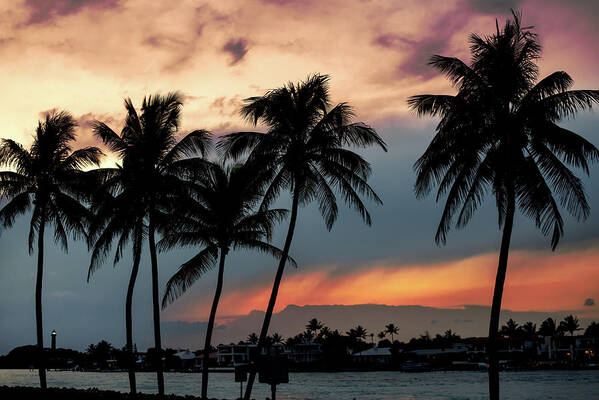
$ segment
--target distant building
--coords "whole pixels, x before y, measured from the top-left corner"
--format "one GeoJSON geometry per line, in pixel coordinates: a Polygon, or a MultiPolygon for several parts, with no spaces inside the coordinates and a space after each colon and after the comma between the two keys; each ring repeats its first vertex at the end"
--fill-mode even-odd
{"type": "Polygon", "coordinates": [[[216,356],[218,365],[225,366],[230,366],[240,364],[245,364],[249,363],[250,359],[250,355],[251,349],[257,349],[257,344],[242,343],[240,344],[233,344],[227,345],[219,344],[217,347],[217,351],[216,356]]]}
{"type": "Polygon", "coordinates": [[[305,340],[301,342],[293,345],[288,350],[284,352],[289,360],[295,363],[307,364],[317,362],[323,359],[323,354],[321,346],[319,343],[316,343],[311,340],[305,340]]]}
{"type": "Polygon", "coordinates": [[[390,348],[386,348],[372,347],[372,348],[359,352],[352,354],[352,362],[360,364],[379,364],[383,365],[391,363],[392,354],[390,348]]]}

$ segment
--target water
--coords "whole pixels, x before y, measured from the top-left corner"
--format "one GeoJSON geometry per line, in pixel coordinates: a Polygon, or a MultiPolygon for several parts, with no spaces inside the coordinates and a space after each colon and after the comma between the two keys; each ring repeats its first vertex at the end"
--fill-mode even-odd
{"type": "MultiPolygon", "coordinates": [[[[278,385],[277,398],[292,400],[435,400],[487,400],[487,374],[483,372],[444,372],[406,373],[387,371],[381,372],[306,373],[290,373],[290,383],[278,385]]],[[[599,371],[531,371],[505,372],[501,374],[502,400],[588,400],[599,399],[599,371]]],[[[48,371],[48,385],[54,387],[97,388],[128,392],[128,380],[126,372],[107,372],[103,373],[89,372],[48,371]]],[[[182,395],[200,395],[201,374],[165,373],[166,392],[182,395]]],[[[221,399],[235,399],[239,394],[239,383],[233,382],[234,373],[212,373],[209,382],[209,396],[221,399]]],[[[37,371],[21,370],[0,370],[0,385],[18,386],[38,386],[37,371]]],[[[137,373],[137,387],[140,392],[156,393],[155,373],[137,373]]],[[[263,399],[270,395],[270,387],[256,382],[252,398],[263,399]]]]}

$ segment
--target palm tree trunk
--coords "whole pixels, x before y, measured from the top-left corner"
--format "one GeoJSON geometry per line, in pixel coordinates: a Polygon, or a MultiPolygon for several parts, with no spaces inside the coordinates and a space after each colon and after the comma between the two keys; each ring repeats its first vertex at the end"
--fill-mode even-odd
{"type": "MultiPolygon", "coordinates": [[[[295,190],[293,195],[292,206],[292,210],[288,230],[281,258],[278,267],[265,316],[264,319],[257,347],[257,355],[260,356],[268,331],[278,292],[291,244],[297,219],[299,203],[299,191],[295,190]]],[[[244,400],[250,400],[250,398],[256,373],[254,368],[250,372],[244,396],[244,400]]]]}
{"type": "Polygon", "coordinates": [[[490,319],[488,345],[488,349],[489,367],[488,371],[490,400],[499,400],[499,377],[498,360],[497,339],[503,291],[506,274],[510,242],[515,212],[515,198],[513,188],[508,188],[508,201],[502,236],[498,267],[496,278],[490,319]]]}
{"type": "Polygon", "coordinates": [[[136,234],[134,246],[134,259],[126,296],[125,314],[126,318],[126,340],[128,364],[128,372],[130,387],[131,396],[136,394],[136,383],[135,370],[136,362],[133,350],[132,323],[132,305],[133,293],[139,268],[141,253],[141,239],[140,235],[136,234]]]}
{"type": "Polygon", "coordinates": [[[46,390],[47,386],[45,364],[45,358],[43,342],[43,331],[42,308],[42,292],[43,270],[43,257],[44,247],[43,243],[45,227],[45,212],[42,208],[42,213],[38,234],[38,259],[36,285],[35,299],[36,313],[37,349],[38,347],[38,366],[40,382],[40,386],[42,390],[46,390]]]}
{"type": "Polygon", "coordinates": [[[220,251],[220,258],[217,282],[217,284],[210,312],[208,324],[206,332],[205,342],[203,355],[202,374],[202,381],[201,398],[205,400],[207,397],[209,358],[211,346],[211,338],[213,330],[216,313],[222,290],[225,260],[228,250],[221,248],[220,251]]]}
{"type": "Polygon", "coordinates": [[[149,247],[151,259],[152,275],[152,288],[153,310],[154,337],[155,341],[155,350],[157,355],[156,366],[158,389],[158,393],[161,398],[164,394],[164,380],[162,364],[161,338],[160,327],[160,310],[158,284],[158,268],[155,238],[155,228],[153,224],[152,217],[150,217],[150,223],[148,235],[149,237],[149,247]]]}

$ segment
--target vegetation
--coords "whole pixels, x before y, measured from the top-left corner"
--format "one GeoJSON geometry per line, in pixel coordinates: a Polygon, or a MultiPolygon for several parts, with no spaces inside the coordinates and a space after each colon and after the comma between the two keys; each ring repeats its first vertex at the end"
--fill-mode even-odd
{"type": "Polygon", "coordinates": [[[489,329],[489,391],[491,400],[499,400],[499,382],[497,348],[497,336],[500,311],[514,217],[517,209],[532,219],[544,235],[551,235],[551,246],[554,250],[563,234],[564,226],[560,205],[580,221],[586,219],[591,211],[581,181],[567,165],[589,172],[588,163],[599,160],[599,150],[576,133],[560,127],[556,123],[592,106],[599,101],[599,90],[569,90],[574,82],[566,72],[558,71],[537,82],[538,74],[537,60],[542,49],[535,33],[521,25],[520,15],[514,13],[513,18],[493,35],[482,37],[475,34],[470,35],[471,65],[456,58],[434,55],[429,63],[446,75],[459,92],[455,95],[420,95],[411,97],[407,103],[419,114],[441,117],[435,136],[425,152],[414,166],[418,174],[415,190],[418,197],[424,197],[438,184],[437,200],[446,195],[447,199],[435,237],[436,243],[444,243],[455,216],[457,228],[465,226],[487,193],[491,192],[496,200],[499,225],[503,230],[489,329]]]}
{"type": "Polygon", "coordinates": [[[189,182],[189,198],[178,199],[177,208],[165,229],[165,234],[158,246],[162,248],[172,248],[178,246],[204,246],[203,250],[181,266],[177,272],[168,281],[162,304],[163,308],[183,293],[208,270],[214,267],[218,259],[218,274],[216,287],[206,331],[204,351],[204,364],[202,370],[202,399],[207,399],[208,375],[208,363],[211,345],[211,338],[217,309],[223,286],[225,262],[228,251],[236,249],[252,249],[266,253],[278,258],[282,257],[281,250],[268,243],[271,239],[274,224],[283,218],[288,211],[280,209],[264,209],[254,212],[254,208],[261,198],[259,177],[249,164],[238,164],[226,169],[221,165],[210,163],[205,166],[205,170],[198,178],[196,184],[189,182]]]}
{"type": "MultiPolygon", "coordinates": [[[[126,303],[127,348],[132,353],[131,307],[133,291],[141,257],[143,237],[148,238],[151,261],[153,312],[155,347],[160,354],[161,346],[158,281],[158,266],[155,234],[158,229],[163,229],[173,209],[174,201],[182,197],[186,192],[184,177],[199,174],[204,166],[203,160],[195,155],[207,153],[210,145],[210,137],[207,131],[197,130],[187,134],[177,143],[176,136],[179,128],[182,97],[179,93],[170,93],[166,96],[156,95],[144,98],[139,115],[129,98],[125,100],[127,116],[120,135],[98,120],[94,125],[94,132],[111,150],[119,155],[122,165],[111,169],[104,169],[98,174],[102,189],[96,194],[93,208],[97,217],[90,230],[94,250],[89,271],[90,276],[97,268],[110,249],[114,239],[119,238],[114,261],[119,262],[124,246],[131,236],[133,243],[134,262],[128,289],[126,303]]],[[[156,365],[159,394],[164,394],[164,381],[160,358],[157,358],[156,365]]],[[[132,394],[136,392],[133,356],[129,370],[130,388],[132,394]]]]}
{"type": "MultiPolygon", "coordinates": [[[[145,239],[150,252],[154,345],[146,355],[157,375],[158,397],[164,397],[163,357],[168,367],[177,365],[174,349],[162,349],[158,273],[158,251],[191,245],[199,251],[169,279],[162,301],[163,308],[187,291],[203,275],[218,264],[218,273],[202,354],[209,361],[214,324],[222,291],[227,254],[236,249],[256,250],[277,258],[278,265],[260,333],[251,333],[246,341],[257,345],[258,355],[284,345],[293,348],[317,343],[323,350],[323,366],[335,369],[351,361],[351,354],[370,348],[375,336],[359,324],[343,334],[312,318],[305,326],[305,331],[286,339],[278,333],[267,335],[286,264],[296,265],[290,253],[300,208],[315,202],[329,231],[339,216],[338,195],[371,226],[372,220],[364,200],[383,203],[368,182],[372,172],[369,162],[356,152],[371,146],[387,151],[387,145],[372,127],[353,120],[353,110],[347,103],[331,104],[328,75],[314,74],[302,82],[289,84],[245,100],[240,114],[255,127],[261,124],[267,132],[236,132],[223,136],[216,145],[220,162],[208,161],[213,145],[210,131],[195,130],[180,137],[182,95],[176,92],[145,97],[138,111],[129,98],[124,101],[126,118],[119,134],[101,120],[93,123],[94,134],[119,159],[116,168],[100,167],[101,150],[93,146],[74,150],[76,122],[67,111],[50,112],[39,122],[29,149],[7,138],[0,142],[0,187],[0,223],[4,229],[12,227],[17,217],[30,212],[28,243],[30,254],[38,252],[35,297],[37,345],[19,347],[0,359],[0,365],[37,366],[43,397],[71,398],[82,392],[47,388],[46,367],[73,368],[72,363],[88,369],[108,369],[113,362],[127,368],[131,394],[136,394],[136,362],[138,354],[133,341],[132,302],[145,239]],[[130,244],[133,258],[125,301],[126,346],[121,350],[104,341],[89,346],[85,354],[66,349],[43,349],[42,298],[45,228],[53,228],[54,241],[68,252],[68,236],[86,240],[91,252],[88,282],[114,248],[113,264],[117,264],[130,244]],[[282,250],[271,244],[273,229],[290,214],[282,250]],[[290,211],[271,208],[285,190],[291,195],[290,211]]],[[[437,201],[445,196],[445,204],[434,240],[443,245],[452,226],[465,227],[488,193],[494,197],[502,236],[488,333],[489,391],[491,400],[499,400],[498,345],[521,341],[539,342],[547,337],[575,343],[574,334],[582,329],[578,318],[571,314],[558,324],[550,317],[538,325],[510,320],[498,327],[514,219],[518,211],[533,220],[555,249],[564,234],[563,208],[582,222],[591,211],[577,171],[589,174],[589,164],[599,160],[599,150],[581,136],[556,124],[599,103],[599,90],[570,90],[574,81],[565,71],[557,71],[538,81],[539,39],[530,27],[522,27],[519,13],[490,36],[470,35],[471,63],[435,54],[429,64],[447,76],[458,92],[454,95],[416,95],[407,101],[416,114],[440,118],[433,140],[415,165],[417,176],[415,192],[420,199],[437,188],[437,201]]],[[[463,339],[450,330],[432,337],[428,332],[403,344],[398,338],[400,327],[390,322],[377,335],[380,347],[388,348],[397,363],[403,350],[446,348],[463,339]]],[[[1,396],[40,395],[35,389],[0,387],[1,396]]],[[[125,396],[108,392],[86,391],[85,398],[119,398],[125,396]]],[[[599,324],[591,323],[583,334],[589,338],[599,338],[599,324]]],[[[208,369],[205,361],[202,378],[202,399],[207,399],[208,369]]],[[[251,369],[244,398],[250,399],[256,371],[251,369]]]]}
{"type": "MultiPolygon", "coordinates": [[[[274,201],[282,190],[289,189],[292,195],[291,216],[281,258],[278,267],[258,342],[258,352],[264,345],[294,233],[300,206],[316,201],[329,231],[338,217],[338,208],[335,190],[339,191],[347,203],[358,211],[367,224],[371,225],[371,218],[360,196],[362,194],[378,203],[382,202],[367,182],[371,169],[369,163],[348,148],[376,145],[386,151],[386,144],[372,128],[362,123],[352,123],[353,112],[348,104],[342,103],[330,108],[328,76],[317,74],[298,84],[290,83],[283,87],[269,91],[263,96],[246,99],[241,111],[242,115],[255,125],[262,121],[267,127],[267,133],[251,132],[240,132],[228,134],[218,143],[227,158],[237,159],[249,153],[248,159],[270,182],[264,194],[260,208],[265,209],[274,201]]],[[[255,378],[255,371],[251,371],[247,384],[244,399],[249,400],[255,378]]]]}
{"type": "Polygon", "coordinates": [[[47,387],[43,350],[42,297],[45,228],[49,225],[54,226],[54,241],[61,246],[64,251],[68,251],[67,234],[71,234],[74,240],[86,236],[86,227],[91,218],[90,211],[79,201],[85,197],[89,175],[81,169],[99,164],[102,153],[97,147],[88,147],[73,151],[72,145],[76,137],[75,131],[76,123],[68,112],[48,112],[43,122],[39,122],[34,135],[34,141],[29,150],[12,140],[4,139],[0,142],[0,166],[8,166],[11,170],[0,172],[0,200],[9,200],[0,211],[0,222],[4,228],[10,228],[17,217],[31,210],[31,216],[28,242],[30,255],[35,251],[35,240],[37,234],[37,272],[35,296],[37,347],[39,354],[39,371],[40,385],[43,390],[47,387]]]}

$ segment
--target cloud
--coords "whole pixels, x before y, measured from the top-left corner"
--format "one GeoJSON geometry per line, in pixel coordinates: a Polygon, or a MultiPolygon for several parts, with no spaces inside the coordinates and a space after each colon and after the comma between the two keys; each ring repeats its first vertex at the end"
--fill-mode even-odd
{"type": "Polygon", "coordinates": [[[515,10],[519,8],[523,0],[467,0],[467,3],[475,10],[482,13],[493,14],[501,13],[502,14],[509,14],[511,9],[515,10]]]}
{"type": "Polygon", "coordinates": [[[584,306],[594,306],[595,304],[595,302],[593,298],[586,298],[584,302],[584,306]]]}
{"type": "Polygon", "coordinates": [[[232,57],[230,64],[232,66],[238,64],[244,58],[248,51],[248,42],[246,39],[240,38],[238,39],[230,39],[222,48],[223,52],[229,53],[232,57]]]}
{"type": "Polygon", "coordinates": [[[75,14],[86,8],[98,10],[104,10],[114,8],[118,6],[120,0],[26,0],[25,5],[30,11],[30,15],[25,25],[40,24],[48,22],[58,17],[75,14]]]}
{"type": "Polygon", "coordinates": [[[454,35],[462,33],[465,25],[471,18],[470,14],[454,10],[449,10],[438,15],[433,21],[431,25],[423,28],[424,35],[386,33],[376,36],[372,43],[376,46],[397,52],[402,57],[397,71],[400,77],[416,77],[427,80],[439,74],[427,64],[433,54],[441,54],[449,50],[454,35]]]}

